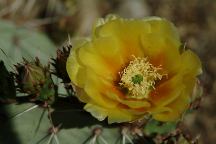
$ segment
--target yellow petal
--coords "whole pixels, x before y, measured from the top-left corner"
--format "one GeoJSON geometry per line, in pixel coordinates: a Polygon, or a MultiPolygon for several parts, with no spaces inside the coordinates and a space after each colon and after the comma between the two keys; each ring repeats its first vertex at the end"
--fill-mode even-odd
{"type": "MultiPolygon", "coordinates": [[[[105,83],[105,80],[100,76],[102,75],[98,75],[89,67],[84,67],[84,65],[79,64],[77,60],[76,50],[78,49],[75,49],[71,54],[68,59],[67,64],[67,71],[71,79],[75,85],[79,88],[78,92],[79,96],[78,98],[83,102],[89,102],[90,100],[100,105],[104,105],[108,107],[113,107],[117,102],[110,100],[104,96],[103,95],[103,90],[106,89],[106,86],[102,84],[104,80],[105,83]]],[[[103,67],[103,64],[96,64],[96,65],[94,68],[96,67],[98,71],[100,68],[102,72],[103,71],[105,67],[103,67]],[[97,65],[98,65],[100,66],[97,67],[97,65]]],[[[93,58],[92,59],[88,61],[91,65],[95,61],[93,56],[93,58]]],[[[100,61],[96,61],[96,63],[100,63],[100,61]]],[[[109,73],[109,70],[105,70],[108,71],[109,73]]],[[[108,78],[108,73],[107,76],[108,78]]]]}
{"type": "Polygon", "coordinates": [[[183,82],[186,87],[186,89],[185,91],[191,96],[196,82],[197,80],[196,76],[200,75],[202,72],[201,64],[200,60],[197,55],[196,55],[190,50],[186,50],[188,51],[183,52],[181,56],[181,58],[182,64],[181,69],[179,73],[181,73],[183,76],[183,82]]]}
{"type": "Polygon", "coordinates": [[[82,102],[85,103],[87,102],[92,103],[92,100],[90,96],[85,92],[83,88],[78,88],[80,87],[75,86],[75,90],[77,98],[82,102]]]}
{"type": "Polygon", "coordinates": [[[100,121],[104,120],[107,116],[107,110],[97,105],[94,105],[90,103],[87,103],[84,108],[87,112],[91,113],[91,115],[98,119],[100,121]]]}
{"type": "Polygon", "coordinates": [[[94,48],[92,43],[87,43],[85,46],[77,50],[77,55],[80,65],[84,66],[82,67],[87,67],[87,68],[92,70],[93,71],[97,74],[103,77],[108,79],[112,79],[113,78],[113,74],[108,65],[105,64],[103,59],[99,54],[94,51],[94,48]]]}
{"type": "Polygon", "coordinates": [[[123,55],[124,59],[128,59],[129,58],[133,55],[139,57],[143,56],[143,52],[140,46],[140,36],[141,34],[149,31],[149,24],[144,22],[145,21],[134,20],[130,20],[116,19],[109,22],[110,23],[105,23],[105,24],[101,26],[96,28],[95,32],[95,36],[96,38],[105,37],[109,36],[118,38],[118,39],[122,44],[123,46],[121,50],[121,54],[123,55]]]}
{"type": "MultiPolygon", "coordinates": [[[[85,78],[85,83],[83,89],[86,93],[91,99],[94,103],[107,108],[111,108],[115,107],[118,103],[117,101],[113,101],[113,100],[108,98],[104,93],[107,87],[106,86],[107,81],[100,77],[92,71],[88,69],[86,71],[87,74],[85,78]]],[[[89,101],[85,102],[88,103],[88,102],[89,101]]]]}
{"type": "Polygon", "coordinates": [[[191,50],[186,50],[188,51],[183,52],[181,56],[182,64],[183,64],[182,67],[181,72],[186,75],[192,76],[196,76],[201,74],[202,72],[202,68],[200,60],[197,55],[192,52],[191,50]]]}
{"type": "Polygon", "coordinates": [[[118,123],[131,121],[135,119],[135,117],[130,113],[125,111],[121,108],[118,108],[118,107],[114,109],[108,109],[108,122],[109,124],[114,123],[118,123]]]}
{"type": "Polygon", "coordinates": [[[98,27],[100,27],[113,20],[120,19],[120,17],[116,15],[112,14],[107,15],[105,18],[98,18],[94,24],[93,27],[93,38],[95,36],[95,32],[96,32],[98,27]]]}
{"type": "Polygon", "coordinates": [[[92,46],[94,50],[95,51],[91,53],[97,52],[97,53],[101,58],[103,63],[109,67],[109,71],[111,71],[114,78],[116,78],[117,75],[118,77],[118,73],[125,64],[128,61],[124,59],[124,58],[121,51],[122,44],[114,37],[101,37],[97,39],[95,39],[93,40],[93,44],[92,46]]]}
{"type": "Polygon", "coordinates": [[[82,87],[83,83],[83,81],[81,80],[80,81],[80,77],[82,80],[84,78],[83,75],[85,75],[85,71],[84,67],[79,64],[77,60],[76,49],[74,48],[70,54],[67,60],[66,66],[67,72],[72,82],[76,85],[80,87],[82,87]]]}
{"type": "Polygon", "coordinates": [[[115,108],[110,109],[104,108],[100,106],[89,103],[85,105],[84,109],[89,112],[96,118],[101,121],[105,119],[107,116],[108,118],[108,122],[109,124],[114,123],[118,123],[130,121],[134,120],[134,116],[133,116],[129,113],[124,111],[120,108],[117,107],[115,108]]]}

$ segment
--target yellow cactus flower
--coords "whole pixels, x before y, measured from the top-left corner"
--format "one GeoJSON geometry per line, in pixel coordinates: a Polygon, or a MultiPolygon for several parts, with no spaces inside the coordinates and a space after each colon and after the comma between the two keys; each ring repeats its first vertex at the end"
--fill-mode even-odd
{"type": "Polygon", "coordinates": [[[201,74],[201,63],[198,57],[190,50],[184,50],[180,52],[181,46],[180,38],[174,25],[165,19],[156,17],[151,17],[143,19],[125,19],[113,16],[104,19],[100,19],[95,25],[93,32],[92,38],[83,42],[77,46],[75,45],[67,61],[67,72],[76,90],[78,99],[85,103],[84,109],[90,113],[99,120],[103,120],[108,117],[108,123],[121,122],[130,122],[144,117],[145,115],[150,114],[155,119],[161,121],[176,121],[188,107],[192,99],[191,95],[199,74],[201,74]]]}

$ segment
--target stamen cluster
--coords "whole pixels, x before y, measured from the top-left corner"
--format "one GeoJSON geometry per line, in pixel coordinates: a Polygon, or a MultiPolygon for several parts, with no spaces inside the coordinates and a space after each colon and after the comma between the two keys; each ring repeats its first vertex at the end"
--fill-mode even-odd
{"type": "Polygon", "coordinates": [[[120,81],[119,85],[123,87],[128,89],[128,97],[130,98],[134,98],[139,99],[148,98],[148,95],[152,88],[153,90],[154,88],[154,86],[157,80],[161,80],[162,78],[162,76],[158,71],[162,68],[153,66],[147,59],[148,58],[142,58],[133,56],[134,59],[130,61],[129,65],[121,72],[120,73],[121,78],[120,81]]]}

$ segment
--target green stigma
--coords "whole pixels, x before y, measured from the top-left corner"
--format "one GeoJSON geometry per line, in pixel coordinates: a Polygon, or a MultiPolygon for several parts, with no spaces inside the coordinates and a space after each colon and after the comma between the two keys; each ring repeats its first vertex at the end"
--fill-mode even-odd
{"type": "Polygon", "coordinates": [[[143,76],[140,74],[136,74],[136,75],[132,77],[132,80],[133,84],[140,84],[143,80],[143,76]]]}

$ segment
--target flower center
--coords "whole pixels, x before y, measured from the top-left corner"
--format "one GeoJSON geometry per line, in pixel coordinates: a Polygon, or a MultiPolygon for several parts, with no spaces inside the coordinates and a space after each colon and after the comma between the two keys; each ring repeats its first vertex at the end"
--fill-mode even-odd
{"type": "Polygon", "coordinates": [[[142,58],[133,56],[134,58],[134,59],[130,61],[129,65],[121,72],[120,73],[121,78],[119,84],[121,86],[124,88],[127,88],[128,92],[128,98],[134,98],[139,99],[148,98],[149,92],[156,87],[154,87],[157,80],[161,80],[162,78],[162,76],[158,71],[162,68],[153,66],[147,59],[148,58],[142,58]]]}

